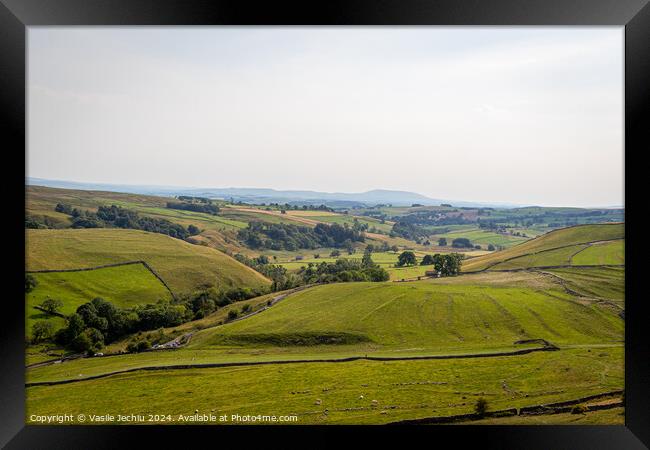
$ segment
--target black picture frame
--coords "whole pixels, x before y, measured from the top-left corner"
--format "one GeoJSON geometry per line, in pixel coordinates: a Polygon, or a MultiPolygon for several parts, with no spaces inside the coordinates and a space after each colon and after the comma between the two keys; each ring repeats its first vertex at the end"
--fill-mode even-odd
{"type": "Polygon", "coordinates": [[[11,253],[5,270],[11,291],[5,294],[0,332],[0,444],[9,448],[117,448],[144,438],[150,447],[163,442],[165,447],[180,443],[186,446],[200,439],[222,444],[225,433],[246,441],[253,435],[276,436],[282,432],[284,444],[298,443],[313,447],[336,435],[358,433],[377,439],[398,435],[406,445],[415,445],[415,435],[425,443],[440,445],[447,440],[457,447],[472,444],[480,448],[524,448],[528,449],[589,448],[633,449],[650,447],[650,355],[641,288],[642,214],[644,207],[626,201],[626,280],[625,373],[626,409],[625,426],[507,426],[367,427],[355,427],[236,427],[130,426],[26,426],[24,390],[24,306],[18,299],[24,295],[19,285],[24,273],[18,261],[24,260],[24,185],[26,141],[26,27],[40,25],[422,25],[615,25],[625,27],[625,190],[628,199],[643,190],[643,154],[649,148],[650,56],[650,7],[647,0],[333,0],[320,2],[199,0],[0,0],[0,107],[4,146],[5,171],[1,178],[5,199],[11,199],[11,209],[5,209],[5,246],[11,253]]]}

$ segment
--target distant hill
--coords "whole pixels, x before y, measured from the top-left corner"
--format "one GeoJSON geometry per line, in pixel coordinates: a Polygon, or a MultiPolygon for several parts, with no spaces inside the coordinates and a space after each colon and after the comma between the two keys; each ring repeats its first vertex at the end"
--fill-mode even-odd
{"type": "Polygon", "coordinates": [[[409,206],[413,204],[432,205],[439,205],[443,203],[450,203],[455,206],[478,207],[512,207],[521,205],[502,203],[487,203],[434,199],[414,192],[378,189],[360,193],[332,193],[304,190],[281,190],[258,188],[192,188],[163,186],[86,183],[27,177],[26,184],[33,185],[71,189],[94,190],[163,196],[174,196],[183,195],[198,196],[254,203],[325,204],[331,207],[346,208],[357,206],[370,206],[380,204],[390,204],[396,206],[409,206]]]}

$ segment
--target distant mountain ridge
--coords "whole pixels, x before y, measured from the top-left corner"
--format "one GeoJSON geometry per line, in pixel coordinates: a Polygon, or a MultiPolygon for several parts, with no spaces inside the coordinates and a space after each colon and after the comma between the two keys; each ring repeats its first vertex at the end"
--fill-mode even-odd
{"type": "Polygon", "coordinates": [[[380,204],[390,204],[396,206],[409,206],[413,204],[432,205],[439,205],[443,203],[449,203],[455,206],[478,207],[491,207],[504,208],[522,206],[508,203],[487,203],[434,199],[417,193],[405,191],[378,189],[360,193],[333,193],[303,190],[278,190],[267,188],[192,188],[148,185],[127,185],[77,182],[27,177],[26,184],[69,189],[96,190],[137,194],[168,196],[188,195],[255,203],[324,204],[334,207],[370,206],[380,204]]]}

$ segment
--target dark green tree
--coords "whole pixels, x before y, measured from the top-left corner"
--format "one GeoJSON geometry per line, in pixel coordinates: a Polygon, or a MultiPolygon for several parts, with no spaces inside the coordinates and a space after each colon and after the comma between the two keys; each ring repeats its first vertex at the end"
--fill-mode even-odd
{"type": "Polygon", "coordinates": [[[418,262],[415,255],[414,252],[410,251],[404,251],[399,255],[397,265],[399,267],[414,265],[418,262]]]}
{"type": "Polygon", "coordinates": [[[63,303],[60,299],[56,299],[48,297],[41,303],[40,307],[44,309],[47,312],[51,314],[57,313],[59,309],[63,307],[63,303]]]}
{"type": "Polygon", "coordinates": [[[25,292],[28,293],[32,291],[38,284],[38,282],[34,276],[30,274],[26,274],[25,277],[25,292]]]}
{"type": "Polygon", "coordinates": [[[31,335],[33,343],[38,343],[48,339],[52,336],[53,332],[53,326],[51,322],[43,320],[40,320],[35,322],[32,326],[32,330],[31,335]]]}

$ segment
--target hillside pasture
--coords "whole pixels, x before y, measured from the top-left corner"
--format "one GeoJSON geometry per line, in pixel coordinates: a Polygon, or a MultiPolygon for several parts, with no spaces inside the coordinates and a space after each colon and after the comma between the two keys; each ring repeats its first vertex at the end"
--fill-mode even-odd
{"type": "Polygon", "coordinates": [[[180,414],[193,415],[196,409],[201,414],[228,415],[298,415],[297,424],[375,424],[407,419],[470,413],[479,397],[487,398],[490,409],[521,407],[568,400],[623,388],[624,379],[623,348],[619,346],[605,349],[579,348],[509,357],[424,361],[360,361],[341,363],[312,363],[221,368],[156,371],[142,371],[61,385],[28,387],[26,391],[26,417],[35,414],[56,414],[63,410],[74,416],[96,414],[172,414],[175,422],[180,414]]]}
{"type": "Polygon", "coordinates": [[[53,270],[85,268],[102,265],[142,260],[147,262],[167,283],[175,294],[180,294],[190,292],[202,286],[231,287],[246,287],[258,288],[270,285],[270,281],[257,272],[215,249],[189,243],[164,235],[135,230],[101,229],[30,230],[26,231],[26,257],[27,269],[32,271],[48,269],[53,270]]]}
{"type": "MultiPolygon", "coordinates": [[[[463,265],[463,272],[470,272],[484,270],[491,268],[501,263],[520,257],[551,250],[583,244],[624,239],[624,225],[620,223],[583,225],[559,229],[547,233],[541,236],[505,250],[474,258],[463,265]]],[[[560,259],[565,256],[559,251],[560,255],[552,255],[560,259]]]]}
{"type": "Polygon", "coordinates": [[[625,263],[624,248],[624,241],[621,240],[607,242],[597,243],[591,245],[587,248],[573,256],[571,260],[572,265],[621,265],[625,263]]]}
{"type": "Polygon", "coordinates": [[[564,280],[568,288],[581,294],[587,297],[603,298],[614,301],[622,306],[624,304],[625,282],[625,269],[622,267],[582,267],[580,268],[563,268],[546,270],[550,273],[564,280]]]}
{"type": "Polygon", "coordinates": [[[27,329],[28,337],[35,320],[47,320],[52,321],[55,330],[64,326],[64,319],[54,316],[48,315],[33,307],[40,305],[48,297],[61,300],[64,304],[59,312],[66,315],[73,314],[81,304],[89,302],[94,298],[99,297],[109,301],[120,308],[130,308],[139,304],[154,303],[160,300],[170,301],[172,298],[170,293],[160,281],[146,268],[141,264],[132,264],[121,266],[104,268],[93,270],[73,272],[32,273],[38,283],[35,289],[26,295],[27,329]]]}
{"type": "Polygon", "coordinates": [[[315,287],[296,293],[264,313],[243,321],[201,331],[194,336],[189,348],[214,348],[222,346],[226,340],[239,335],[335,332],[365,336],[380,351],[392,353],[407,349],[422,353],[446,351],[472,351],[508,347],[515,348],[514,342],[523,339],[545,339],[557,344],[619,343],[623,338],[623,321],[614,313],[597,305],[584,305],[576,302],[558,286],[541,291],[523,286],[491,286],[486,283],[468,281],[462,284],[438,283],[436,279],[407,283],[342,283],[315,287]]]}

